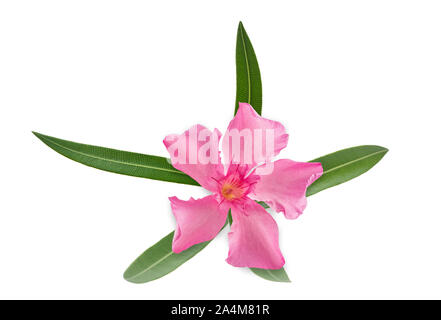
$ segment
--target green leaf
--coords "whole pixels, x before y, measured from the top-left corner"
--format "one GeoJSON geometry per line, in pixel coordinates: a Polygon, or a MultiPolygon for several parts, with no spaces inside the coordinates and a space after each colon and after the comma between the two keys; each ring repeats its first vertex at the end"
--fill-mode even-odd
{"type": "MultiPolygon", "coordinates": [[[[212,241],[208,241],[197,244],[178,254],[172,252],[172,243],[174,235],[174,231],[173,231],[154,245],[142,253],[127,269],[124,274],[124,277],[127,281],[135,283],[144,283],[152,281],[164,276],[177,268],[195,255],[208,245],[212,241]]],[[[222,231],[228,223],[227,221],[220,231],[222,231]]]]}
{"type": "MultiPolygon", "coordinates": [[[[152,281],[162,277],[171,272],[187,261],[194,257],[197,253],[206,247],[211,241],[204,242],[194,245],[178,254],[172,252],[172,247],[173,237],[175,233],[171,232],[154,245],[149,248],[140,255],[127,269],[124,273],[124,279],[134,283],[143,283],[152,281]]],[[[220,231],[222,231],[228,223],[227,221],[220,231]]]]}
{"type": "MultiPolygon", "coordinates": [[[[239,106],[239,102],[248,102],[260,116],[262,112],[262,86],[259,66],[256,55],[250,40],[241,21],[238,26],[236,49],[236,101],[234,114],[236,114],[239,106]]],[[[274,270],[269,270],[253,268],[251,270],[257,275],[267,280],[273,281],[286,282],[290,281],[284,269],[274,270]]],[[[266,209],[270,207],[265,202],[257,202],[266,209]]],[[[229,215],[230,224],[232,224],[232,217],[229,215]]]]}
{"type": "Polygon", "coordinates": [[[186,174],[176,169],[169,163],[167,158],[130,152],[89,145],[73,142],[52,137],[35,132],[33,132],[41,141],[54,150],[70,159],[91,167],[120,174],[151,179],[193,185],[200,185],[186,174]]]}
{"type": "Polygon", "coordinates": [[[335,186],[352,179],[362,174],[372,168],[375,164],[379,162],[388,151],[388,149],[380,146],[370,145],[366,145],[349,148],[332,153],[310,161],[311,162],[321,162],[323,169],[323,175],[313,183],[308,189],[306,195],[309,196],[326,189],[335,186]]]}
{"type": "Polygon", "coordinates": [[[162,277],[171,272],[177,268],[195,255],[208,245],[211,241],[204,242],[193,246],[186,250],[178,254],[172,253],[172,243],[174,232],[172,232],[162,239],[139,256],[128,268],[124,273],[124,277],[127,281],[135,283],[145,283],[162,277]]]}
{"type": "Polygon", "coordinates": [[[242,22],[240,22],[238,27],[236,49],[236,92],[235,115],[237,111],[239,102],[246,102],[253,106],[257,113],[261,115],[262,109],[262,86],[259,67],[253,47],[249,38],[243,26],[242,22]]]}
{"type": "Polygon", "coordinates": [[[277,282],[291,282],[287,274],[283,268],[275,270],[265,269],[254,268],[250,268],[251,271],[257,275],[267,280],[277,282]]]}

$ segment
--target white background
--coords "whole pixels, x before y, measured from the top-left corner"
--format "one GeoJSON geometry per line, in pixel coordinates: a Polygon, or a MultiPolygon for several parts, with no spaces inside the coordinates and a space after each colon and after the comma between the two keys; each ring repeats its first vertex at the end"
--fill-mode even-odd
{"type": "Polygon", "coordinates": [[[441,82],[441,2],[435,1],[197,1],[2,1],[0,5],[0,130],[1,134],[0,219],[0,298],[73,298],[198,299],[415,298],[441,298],[441,218],[439,185],[441,82]],[[162,140],[166,134],[181,132],[197,122],[224,131],[232,116],[235,96],[235,40],[238,21],[242,20],[253,43],[261,66],[264,95],[263,116],[284,122],[291,140],[281,157],[304,161],[347,147],[365,144],[379,144],[391,150],[370,172],[354,180],[311,197],[304,215],[291,222],[276,214],[280,230],[280,242],[292,284],[269,283],[245,270],[232,267],[225,262],[228,249],[226,230],[198,255],[164,278],[144,285],[133,285],[122,278],[123,271],[141,253],[175,228],[167,197],[175,195],[183,199],[205,195],[201,188],[118,175],[80,165],[55,153],[32,135],[31,130],[65,139],[131,151],[167,156],[162,140]]]}

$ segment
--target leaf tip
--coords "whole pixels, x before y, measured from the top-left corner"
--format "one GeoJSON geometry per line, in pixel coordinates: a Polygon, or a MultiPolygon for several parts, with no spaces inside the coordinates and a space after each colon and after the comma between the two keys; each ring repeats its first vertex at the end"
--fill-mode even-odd
{"type": "Polygon", "coordinates": [[[279,281],[276,282],[288,283],[292,283],[292,282],[289,277],[287,273],[285,272],[284,271],[284,276],[277,280],[279,281]]]}
{"type": "Polygon", "coordinates": [[[123,274],[123,276],[124,280],[128,281],[128,282],[137,284],[142,282],[140,282],[135,280],[136,278],[136,276],[135,278],[131,269],[132,265],[130,265],[125,271],[123,274]]]}
{"type": "Polygon", "coordinates": [[[128,270],[129,272],[129,268],[123,273],[123,277],[126,281],[131,282],[133,281],[130,281],[130,276],[128,270]]]}
{"type": "Polygon", "coordinates": [[[387,154],[389,151],[389,149],[385,147],[377,145],[375,146],[380,149],[382,150],[379,152],[383,152],[383,156],[387,154]]]}
{"type": "Polygon", "coordinates": [[[38,139],[42,140],[41,139],[43,135],[35,131],[31,131],[33,135],[34,134],[38,139]]]}

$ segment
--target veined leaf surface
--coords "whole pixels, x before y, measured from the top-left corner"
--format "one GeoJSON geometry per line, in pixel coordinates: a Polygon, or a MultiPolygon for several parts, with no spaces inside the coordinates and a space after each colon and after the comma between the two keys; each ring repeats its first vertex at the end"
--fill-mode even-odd
{"type": "Polygon", "coordinates": [[[380,146],[370,145],[361,146],[353,147],[341,150],[321,157],[310,161],[311,162],[321,162],[323,169],[323,175],[312,184],[308,189],[306,195],[309,196],[323,190],[337,185],[350,180],[366,172],[379,162],[388,151],[388,149],[380,146]]]}
{"type": "Polygon", "coordinates": [[[107,171],[126,175],[164,181],[194,185],[200,185],[186,174],[176,169],[169,163],[167,158],[124,151],[73,142],[64,140],[34,132],[37,137],[48,146],[57,152],[73,160],[88,166],[107,171]]]}
{"type": "Polygon", "coordinates": [[[171,272],[198,253],[210,243],[210,241],[205,242],[195,245],[184,251],[178,254],[172,253],[172,243],[174,232],[172,232],[162,239],[139,256],[128,268],[124,273],[124,277],[127,281],[135,283],[145,283],[159,278],[171,272]]]}
{"type": "Polygon", "coordinates": [[[259,66],[257,60],[252,44],[243,26],[242,22],[240,22],[238,27],[236,49],[236,92],[235,115],[238,109],[238,102],[244,102],[249,103],[256,111],[260,115],[262,111],[262,86],[259,66]]]}

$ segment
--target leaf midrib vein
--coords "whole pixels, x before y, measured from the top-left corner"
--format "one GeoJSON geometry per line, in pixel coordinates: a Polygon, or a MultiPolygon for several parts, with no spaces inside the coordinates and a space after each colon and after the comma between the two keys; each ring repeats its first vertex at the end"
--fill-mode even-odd
{"type": "Polygon", "coordinates": [[[248,60],[246,47],[244,39],[243,30],[243,28],[240,28],[242,44],[243,46],[245,59],[247,72],[248,88],[248,96],[247,103],[251,104],[251,81],[249,68],[249,64],[248,60]]]}
{"type": "Polygon", "coordinates": [[[271,277],[276,281],[280,281],[279,280],[273,273],[273,272],[267,269],[266,270],[270,276],[271,277]]]}
{"type": "Polygon", "coordinates": [[[388,151],[386,150],[381,150],[371,154],[355,159],[345,163],[324,171],[322,175],[326,174],[330,172],[346,166],[351,164],[365,159],[373,156],[380,153],[384,153],[388,151]]]}
{"type": "Polygon", "coordinates": [[[60,147],[70,151],[76,153],[92,158],[105,161],[108,161],[121,164],[128,165],[136,167],[142,167],[150,169],[156,169],[161,171],[165,171],[169,172],[182,174],[184,175],[186,174],[182,172],[177,170],[172,170],[159,167],[156,167],[139,164],[135,164],[128,162],[114,160],[91,155],[74,149],[69,148],[58,143],[48,138],[43,138],[60,147]]]}
{"type": "Polygon", "coordinates": [[[171,250],[170,252],[160,259],[156,261],[156,262],[149,266],[141,272],[140,272],[136,274],[131,277],[127,278],[128,279],[132,279],[136,277],[138,277],[150,270],[160,263],[173,254],[173,253],[171,250]]]}

